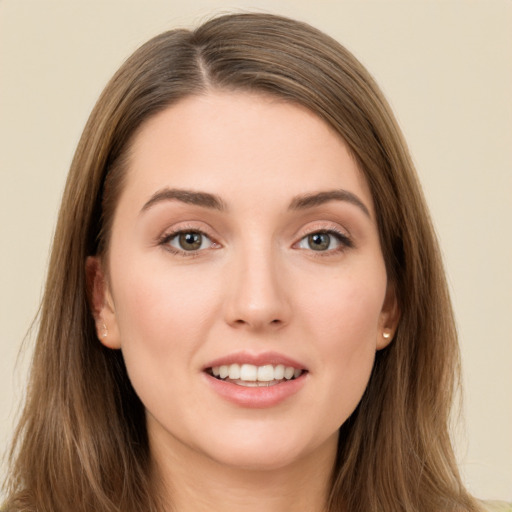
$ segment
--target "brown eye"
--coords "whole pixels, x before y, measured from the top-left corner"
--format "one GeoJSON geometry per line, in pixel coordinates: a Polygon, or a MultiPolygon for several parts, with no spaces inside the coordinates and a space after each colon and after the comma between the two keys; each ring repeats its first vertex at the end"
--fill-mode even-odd
{"type": "Polygon", "coordinates": [[[186,252],[199,251],[199,250],[206,249],[212,246],[211,240],[204,234],[198,231],[183,231],[174,234],[165,241],[173,248],[186,252]]]}
{"type": "Polygon", "coordinates": [[[200,248],[202,243],[202,234],[194,232],[190,232],[188,233],[181,233],[178,237],[180,247],[184,250],[196,250],[200,248]]]}

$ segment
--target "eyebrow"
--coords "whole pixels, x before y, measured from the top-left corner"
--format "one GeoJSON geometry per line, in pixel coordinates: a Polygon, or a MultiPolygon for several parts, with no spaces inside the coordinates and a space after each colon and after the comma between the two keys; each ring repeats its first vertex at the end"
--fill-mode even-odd
{"type": "Polygon", "coordinates": [[[226,210],[226,206],[220,197],[210,193],[193,191],[192,190],[176,189],[165,188],[154,193],[141,209],[141,213],[147,210],[156,204],[165,201],[171,201],[176,200],[184,203],[222,211],[226,210]]]}
{"type": "Polygon", "coordinates": [[[344,201],[354,205],[361,209],[368,217],[371,217],[368,207],[353,193],[343,189],[335,189],[337,190],[322,191],[317,193],[298,196],[291,201],[289,208],[293,210],[301,210],[322,205],[330,201],[344,201]]]}
{"type": "MultiPolygon", "coordinates": [[[[183,189],[176,189],[164,188],[154,193],[141,209],[141,213],[147,210],[156,204],[162,202],[175,200],[185,203],[225,212],[227,208],[223,200],[218,196],[214,194],[183,189]]],[[[322,205],[330,201],[344,201],[353,204],[362,210],[367,216],[371,218],[369,210],[366,206],[355,194],[343,189],[335,189],[337,190],[322,191],[317,193],[301,195],[293,198],[289,206],[289,210],[302,210],[322,205]]]]}

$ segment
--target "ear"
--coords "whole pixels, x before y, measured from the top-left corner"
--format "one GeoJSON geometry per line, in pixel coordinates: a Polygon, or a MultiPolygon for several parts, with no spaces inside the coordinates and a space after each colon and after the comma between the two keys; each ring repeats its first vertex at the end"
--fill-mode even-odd
{"type": "Polygon", "coordinates": [[[104,346],[113,349],[117,349],[121,348],[120,338],[114,304],[106,276],[101,259],[96,256],[91,256],[86,259],[86,273],[88,297],[90,308],[95,321],[97,337],[104,346]]]}
{"type": "Polygon", "coordinates": [[[394,285],[390,282],[388,282],[385,298],[379,319],[379,326],[377,336],[376,349],[381,350],[390,344],[395,334],[400,316],[397,298],[394,285]]]}

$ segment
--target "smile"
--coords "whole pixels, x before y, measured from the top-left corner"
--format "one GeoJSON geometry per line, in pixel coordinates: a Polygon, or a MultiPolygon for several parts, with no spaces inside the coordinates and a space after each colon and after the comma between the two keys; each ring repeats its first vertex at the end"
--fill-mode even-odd
{"type": "Polygon", "coordinates": [[[292,366],[286,366],[282,364],[273,365],[269,364],[258,366],[251,364],[239,364],[235,363],[233,364],[216,366],[206,369],[207,373],[220,380],[241,386],[250,387],[267,387],[275,385],[298,378],[306,371],[292,366]]]}

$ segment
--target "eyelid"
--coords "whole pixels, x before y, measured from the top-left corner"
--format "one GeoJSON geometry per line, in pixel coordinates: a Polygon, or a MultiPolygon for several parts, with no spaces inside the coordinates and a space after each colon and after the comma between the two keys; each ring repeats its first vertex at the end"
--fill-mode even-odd
{"type": "Polygon", "coordinates": [[[209,232],[211,230],[200,227],[195,223],[185,222],[187,223],[181,223],[168,229],[164,230],[162,234],[157,237],[156,241],[156,245],[160,246],[173,254],[188,257],[198,256],[202,253],[211,249],[217,249],[222,247],[214,235],[209,232]],[[210,240],[211,244],[209,247],[201,249],[186,251],[174,246],[170,245],[169,241],[184,233],[198,233],[210,240]]]}
{"type": "Polygon", "coordinates": [[[204,233],[194,230],[187,230],[183,231],[178,231],[178,232],[166,237],[166,243],[170,246],[179,251],[184,251],[182,252],[189,253],[198,252],[209,248],[214,245],[214,242],[204,233]],[[193,234],[201,236],[201,244],[197,249],[185,250],[173,244],[173,243],[177,241],[179,245],[181,241],[181,235],[193,234]],[[207,245],[209,241],[209,247],[203,247],[206,243],[207,245]]]}
{"type": "Polygon", "coordinates": [[[352,236],[350,232],[346,227],[342,226],[337,222],[325,220],[326,221],[317,221],[309,222],[303,225],[296,233],[294,238],[301,239],[307,236],[317,232],[333,232],[338,234],[342,237],[348,239],[352,239],[352,236]]]}
{"type": "MultiPolygon", "coordinates": [[[[317,235],[327,235],[331,240],[332,238],[337,246],[332,248],[328,248],[322,251],[318,249],[318,252],[327,252],[332,251],[337,249],[341,246],[345,246],[345,247],[349,245],[345,236],[335,231],[331,230],[324,230],[320,231],[316,231],[300,239],[297,243],[298,248],[303,249],[308,249],[315,250],[310,247],[304,246],[309,243],[310,237],[317,235]]],[[[332,241],[330,240],[330,246],[332,241]]]]}
{"type": "MultiPolygon", "coordinates": [[[[314,251],[313,249],[309,249],[310,252],[314,252],[316,256],[325,256],[354,247],[354,243],[352,237],[348,231],[337,224],[329,221],[319,222],[310,223],[300,229],[296,236],[297,241],[293,245],[294,248],[303,249],[297,246],[309,236],[318,233],[325,233],[335,237],[339,241],[340,246],[336,248],[323,251],[314,251]]],[[[305,248],[302,250],[309,250],[305,248]]]]}

